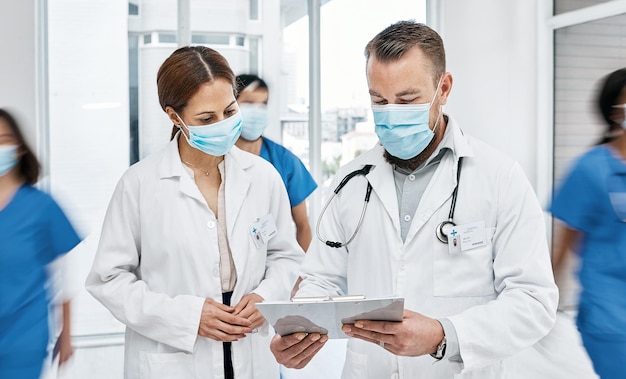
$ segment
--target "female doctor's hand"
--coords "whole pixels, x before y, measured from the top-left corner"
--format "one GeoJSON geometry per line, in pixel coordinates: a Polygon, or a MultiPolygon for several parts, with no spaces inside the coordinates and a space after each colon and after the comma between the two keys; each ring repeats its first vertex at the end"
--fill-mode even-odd
{"type": "Polygon", "coordinates": [[[342,329],[348,336],[360,339],[377,344],[389,351],[397,355],[406,356],[419,356],[436,352],[438,344],[442,341],[444,334],[442,325],[436,320],[427,317],[415,312],[405,310],[403,316],[403,320],[399,322],[373,321],[361,320],[356,321],[353,325],[349,324],[343,325],[342,329]]]}
{"type": "Polygon", "coordinates": [[[264,317],[256,307],[256,303],[263,302],[264,299],[259,295],[255,293],[251,293],[244,296],[236,306],[235,306],[233,314],[237,316],[243,317],[247,319],[251,322],[250,328],[255,329],[259,328],[265,321],[264,317]]]}
{"type": "Polygon", "coordinates": [[[206,337],[223,342],[231,342],[245,337],[247,333],[252,333],[252,322],[246,318],[235,314],[235,308],[215,301],[211,299],[205,299],[202,311],[198,333],[201,336],[206,337]]]}

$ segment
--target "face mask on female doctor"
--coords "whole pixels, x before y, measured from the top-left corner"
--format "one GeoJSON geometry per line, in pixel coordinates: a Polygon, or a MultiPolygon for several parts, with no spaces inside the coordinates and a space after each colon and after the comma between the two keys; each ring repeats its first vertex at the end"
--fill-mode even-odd
{"type": "Polygon", "coordinates": [[[9,172],[17,163],[17,157],[18,145],[0,145],[0,176],[3,176],[9,172]]]}
{"type": "MultiPolygon", "coordinates": [[[[429,126],[430,110],[435,99],[441,83],[441,78],[437,85],[435,93],[431,102],[418,104],[396,104],[372,105],[375,125],[375,131],[381,143],[387,152],[393,156],[405,160],[415,157],[423,151],[434,137],[434,133],[429,126]]],[[[435,125],[435,129],[439,118],[439,114],[435,125]]]]}
{"type": "Polygon", "coordinates": [[[209,155],[216,156],[221,156],[227,153],[232,147],[240,136],[241,132],[242,119],[240,110],[228,118],[215,123],[199,126],[189,126],[185,124],[181,117],[177,114],[177,116],[181,123],[189,131],[189,138],[185,137],[189,145],[209,155]]]}

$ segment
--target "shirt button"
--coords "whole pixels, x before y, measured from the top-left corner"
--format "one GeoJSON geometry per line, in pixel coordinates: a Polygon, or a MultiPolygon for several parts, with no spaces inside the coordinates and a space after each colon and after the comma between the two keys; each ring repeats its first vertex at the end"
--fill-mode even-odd
{"type": "Polygon", "coordinates": [[[410,174],[408,177],[408,178],[410,181],[414,181],[416,177],[415,176],[414,174],[410,174]]]}
{"type": "Polygon", "coordinates": [[[215,225],[216,225],[214,221],[210,221],[207,223],[207,227],[211,229],[215,227],[215,225]]]}
{"type": "Polygon", "coordinates": [[[407,222],[411,220],[411,216],[409,215],[405,215],[404,217],[404,221],[405,221],[407,222]]]}
{"type": "Polygon", "coordinates": [[[216,278],[220,273],[218,268],[214,268],[213,273],[213,274],[216,278]]]}

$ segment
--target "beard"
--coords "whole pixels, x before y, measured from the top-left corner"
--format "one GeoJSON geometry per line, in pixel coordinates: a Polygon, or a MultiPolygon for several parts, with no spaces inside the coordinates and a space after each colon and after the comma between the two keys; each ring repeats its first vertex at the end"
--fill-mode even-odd
{"type": "Polygon", "coordinates": [[[423,151],[414,157],[407,159],[403,159],[396,157],[392,155],[385,149],[383,156],[387,162],[396,167],[407,170],[413,171],[423,164],[429,157],[437,146],[438,140],[437,136],[435,135],[430,142],[423,151]]]}
{"type": "MultiPolygon", "coordinates": [[[[413,171],[422,165],[430,156],[435,150],[441,140],[439,137],[439,131],[432,130],[434,135],[429,144],[425,147],[423,151],[414,157],[407,159],[401,159],[392,155],[385,149],[383,156],[387,162],[396,167],[407,170],[413,171]]],[[[448,121],[447,115],[443,114],[444,127],[441,133],[445,133],[445,131],[448,121]]],[[[439,122],[439,116],[438,116],[436,122],[439,122]]]]}

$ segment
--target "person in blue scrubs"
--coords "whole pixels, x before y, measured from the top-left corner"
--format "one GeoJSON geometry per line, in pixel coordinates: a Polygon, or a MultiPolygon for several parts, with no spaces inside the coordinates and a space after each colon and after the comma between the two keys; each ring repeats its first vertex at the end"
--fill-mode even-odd
{"type": "Polygon", "coordinates": [[[241,149],[260,156],[273,164],[281,176],[288,192],[292,213],[292,217],[296,225],[297,241],[306,253],[312,238],[312,234],[307,215],[307,210],[305,200],[318,186],[300,159],[285,147],[262,135],[268,124],[267,105],[269,98],[269,89],[267,83],[256,75],[245,74],[237,76],[237,99],[243,119],[242,133],[235,145],[241,149]]]}
{"type": "Polygon", "coordinates": [[[563,263],[569,251],[577,252],[580,257],[579,279],[582,289],[580,296],[577,323],[585,347],[593,363],[595,370],[602,379],[613,378],[624,378],[623,360],[626,355],[626,274],[626,67],[605,76],[597,102],[600,113],[608,126],[601,142],[577,159],[555,194],[550,210],[554,217],[562,222],[560,234],[553,256],[554,272],[558,276],[563,267],[563,263]]]}
{"type": "MultiPolygon", "coordinates": [[[[0,335],[0,378],[38,379],[41,374],[49,340],[49,319],[48,310],[49,298],[46,288],[48,278],[46,266],[57,258],[77,245],[80,239],[64,213],[51,196],[32,186],[37,182],[40,167],[36,157],[26,143],[13,116],[4,109],[0,109],[0,335]]],[[[68,328],[65,324],[58,345],[62,349],[70,348],[68,328]]],[[[69,359],[67,351],[63,351],[61,360],[69,359]]]]}

